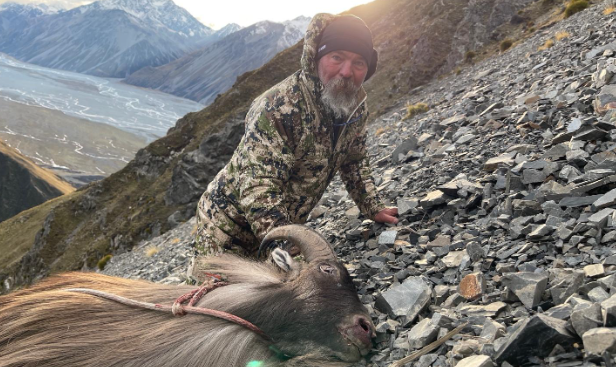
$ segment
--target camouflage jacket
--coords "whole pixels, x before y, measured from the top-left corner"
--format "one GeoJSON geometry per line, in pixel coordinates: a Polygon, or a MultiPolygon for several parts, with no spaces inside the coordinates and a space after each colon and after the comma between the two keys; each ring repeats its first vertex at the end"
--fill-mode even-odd
{"type": "Polygon", "coordinates": [[[334,147],[334,120],[320,104],[320,94],[323,87],[316,73],[315,57],[319,33],[337,16],[326,14],[317,14],[312,20],[306,33],[301,63],[302,68],[258,97],[253,103],[246,117],[245,134],[230,161],[211,183],[199,202],[198,217],[200,235],[204,235],[220,245],[221,237],[228,238],[251,252],[268,231],[277,226],[292,223],[304,223],[310,212],[317,204],[335,174],[339,171],[349,193],[365,216],[371,218],[384,207],[378,200],[366,152],[366,126],[368,115],[365,90],[361,89],[361,102],[341,130],[334,147]]]}

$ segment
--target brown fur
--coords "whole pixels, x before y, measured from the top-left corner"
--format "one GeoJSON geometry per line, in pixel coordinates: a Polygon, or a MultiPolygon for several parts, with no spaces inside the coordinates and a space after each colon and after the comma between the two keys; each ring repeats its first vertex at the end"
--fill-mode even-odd
{"type": "Polygon", "coordinates": [[[146,302],[172,304],[174,300],[195,287],[163,285],[89,273],[68,273],[50,278],[29,289],[0,297],[0,367],[69,366],[165,366],[244,367],[250,360],[264,360],[266,366],[344,366],[349,364],[330,360],[332,355],[345,356],[339,349],[337,335],[327,338],[335,329],[322,330],[335,321],[329,313],[365,312],[353,290],[356,303],[346,300],[346,292],[338,288],[339,295],[334,295],[332,302],[340,303],[326,310],[327,314],[317,313],[318,306],[328,297],[314,287],[318,280],[310,278],[314,271],[308,266],[294,268],[295,279],[287,279],[288,273],[281,272],[275,266],[257,263],[225,254],[212,260],[212,270],[229,275],[230,285],[217,289],[204,297],[199,306],[230,312],[256,324],[275,340],[276,347],[299,357],[286,361],[277,359],[269,348],[271,343],[254,333],[238,325],[222,320],[200,315],[173,316],[169,313],[139,309],[92,296],[63,290],[69,288],[91,288],[146,302]],[[315,325],[321,320],[324,325],[315,325]]]}

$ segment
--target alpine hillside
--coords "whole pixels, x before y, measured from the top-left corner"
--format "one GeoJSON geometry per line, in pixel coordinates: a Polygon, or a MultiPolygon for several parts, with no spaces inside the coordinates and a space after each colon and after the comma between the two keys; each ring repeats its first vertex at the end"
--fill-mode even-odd
{"type": "Polygon", "coordinates": [[[256,69],[264,64],[279,52],[293,45],[302,39],[310,19],[306,17],[299,17],[293,20],[282,23],[278,23],[267,21],[259,22],[234,33],[217,42],[174,61],[158,67],[146,67],[134,73],[124,80],[126,83],[148,88],[156,89],[208,105],[213,102],[217,95],[229,89],[233,84],[238,76],[247,71],[256,69]]]}
{"type": "MultiPolygon", "coordinates": [[[[611,0],[590,4],[557,0],[517,1],[481,0],[379,0],[348,11],[363,17],[373,31],[382,64],[366,86],[373,123],[369,126],[367,147],[378,192],[385,203],[399,207],[399,224],[381,225],[363,217],[338,178],[334,180],[306,223],[325,235],[348,270],[376,327],[375,349],[359,366],[378,367],[462,367],[525,366],[612,367],[616,342],[616,41],[616,6],[611,0]]],[[[193,254],[195,205],[205,186],[229,158],[244,131],[243,120],[253,98],[300,67],[301,42],[285,50],[258,69],[239,76],[233,86],[202,111],[185,115],[167,135],[141,150],[125,168],[106,179],[26,211],[0,224],[0,277],[4,293],[58,271],[70,269],[94,270],[98,262],[105,273],[168,283],[184,283],[189,260],[193,254]]]]}
{"type": "MultiPolygon", "coordinates": [[[[616,6],[611,0],[590,5],[565,19],[560,2],[533,20],[535,28],[507,49],[508,42],[490,47],[501,52],[477,62],[460,65],[460,70],[429,82],[379,115],[368,129],[373,172],[379,194],[387,203],[398,206],[400,223],[392,227],[364,219],[339,178],[333,181],[306,224],[325,235],[345,264],[377,329],[373,352],[354,367],[501,367],[522,366],[545,367],[590,367],[613,366],[616,337],[616,159],[616,6]]],[[[140,243],[134,250],[113,256],[102,271],[108,274],[172,284],[185,282],[194,243],[194,218],[162,235],[140,243]]],[[[523,14],[536,10],[531,6],[523,14]]]]}
{"type": "MultiPolygon", "coordinates": [[[[298,69],[302,46],[302,41],[282,52],[258,69],[239,76],[232,87],[202,111],[187,114],[162,138],[141,149],[133,160],[122,170],[101,181],[89,185],[67,198],[55,199],[36,209],[26,218],[14,217],[0,224],[0,238],[11,238],[0,242],[0,252],[10,248],[19,248],[0,263],[0,280],[8,278],[13,287],[29,283],[52,272],[73,269],[93,268],[101,258],[109,253],[120,253],[130,249],[142,240],[154,237],[171,229],[194,216],[197,201],[209,182],[230,157],[243,133],[243,120],[253,99],[298,69]]],[[[458,34],[482,30],[492,33],[510,24],[510,19],[528,6],[542,6],[543,2],[488,0],[477,0],[469,9],[467,1],[451,0],[434,3],[430,0],[379,0],[348,11],[363,18],[372,29],[381,60],[379,69],[365,86],[369,96],[368,103],[374,117],[378,117],[408,99],[409,93],[419,85],[417,72],[426,80],[447,68],[447,60],[452,52],[461,53],[463,48],[477,51],[478,55],[498,47],[497,43],[483,43],[475,38],[462,39],[458,34]],[[470,24],[460,24],[477,9],[484,9],[487,15],[470,24]],[[415,65],[405,61],[422,50],[429,50],[431,41],[436,51],[430,53],[431,58],[414,56],[415,65]]],[[[560,9],[561,3],[555,2],[552,7],[560,9]]],[[[512,31],[522,32],[523,24],[512,31]]],[[[458,64],[465,64],[462,57],[458,64]]],[[[554,11],[550,7],[543,12],[554,11]]]]}
{"type": "Polygon", "coordinates": [[[1,142],[0,144],[0,222],[13,216],[22,211],[38,205],[48,200],[74,191],[74,188],[68,183],[61,179],[53,173],[36,165],[34,162],[22,155],[16,150],[1,142]]]}

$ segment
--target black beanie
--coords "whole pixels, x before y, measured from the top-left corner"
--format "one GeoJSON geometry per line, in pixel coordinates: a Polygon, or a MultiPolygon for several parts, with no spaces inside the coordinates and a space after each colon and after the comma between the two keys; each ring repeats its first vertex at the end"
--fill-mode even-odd
{"type": "Polygon", "coordinates": [[[368,71],[365,78],[366,81],[373,75],[376,69],[378,58],[378,53],[373,47],[372,35],[369,29],[362,19],[351,15],[349,16],[341,16],[330,23],[323,31],[321,35],[317,50],[316,61],[325,55],[333,51],[342,50],[352,52],[360,55],[364,58],[368,65],[368,71]]]}

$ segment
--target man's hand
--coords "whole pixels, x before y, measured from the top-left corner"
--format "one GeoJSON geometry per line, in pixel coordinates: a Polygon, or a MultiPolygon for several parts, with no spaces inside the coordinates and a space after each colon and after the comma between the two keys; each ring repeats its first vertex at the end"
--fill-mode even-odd
{"type": "Polygon", "coordinates": [[[398,214],[398,210],[397,206],[392,208],[386,208],[377,213],[374,218],[374,221],[381,223],[397,224],[398,220],[395,216],[399,215],[398,214]]]}

